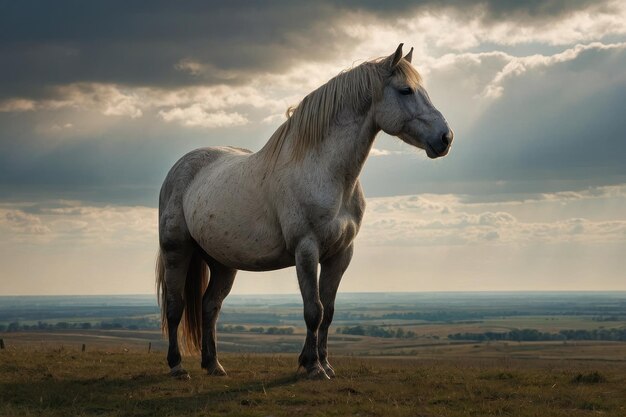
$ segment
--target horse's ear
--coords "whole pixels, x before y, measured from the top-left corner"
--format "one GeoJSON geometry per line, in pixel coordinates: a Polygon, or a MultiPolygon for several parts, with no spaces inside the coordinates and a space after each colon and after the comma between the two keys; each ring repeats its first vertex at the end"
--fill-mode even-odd
{"type": "Polygon", "coordinates": [[[391,57],[390,55],[390,68],[392,69],[396,67],[402,57],[402,51],[403,43],[400,43],[395,52],[391,57]]]}
{"type": "Polygon", "coordinates": [[[412,60],[413,47],[412,46],[408,54],[403,58],[406,60],[410,63],[412,60]]]}

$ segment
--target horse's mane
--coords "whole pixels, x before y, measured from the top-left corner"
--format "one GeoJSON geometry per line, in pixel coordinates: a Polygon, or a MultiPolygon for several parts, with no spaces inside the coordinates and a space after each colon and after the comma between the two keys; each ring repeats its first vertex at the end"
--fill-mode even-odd
{"type": "Polygon", "coordinates": [[[282,149],[287,139],[293,141],[292,150],[292,158],[299,161],[309,150],[317,147],[323,140],[326,135],[331,124],[342,110],[347,108],[355,112],[364,110],[378,94],[382,93],[385,81],[394,74],[398,74],[406,79],[410,83],[416,85],[421,82],[421,77],[414,67],[406,59],[401,59],[392,70],[388,64],[389,57],[385,57],[363,63],[353,68],[343,71],[309,94],[296,106],[288,108],[286,113],[287,119],[273,134],[266,145],[267,155],[270,159],[275,161],[282,149]]]}

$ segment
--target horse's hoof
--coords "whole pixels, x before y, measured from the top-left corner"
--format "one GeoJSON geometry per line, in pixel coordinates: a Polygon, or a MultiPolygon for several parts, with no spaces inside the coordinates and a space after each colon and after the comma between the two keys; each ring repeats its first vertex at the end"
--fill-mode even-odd
{"type": "Polygon", "coordinates": [[[307,371],[307,378],[311,380],[329,380],[330,378],[325,371],[320,365],[318,365],[308,370],[307,371]]]}
{"type": "Polygon", "coordinates": [[[214,365],[207,367],[207,374],[211,376],[227,376],[227,374],[223,367],[218,363],[214,365]]]}
{"type": "Polygon", "coordinates": [[[190,375],[185,369],[181,368],[173,368],[170,372],[170,376],[180,380],[189,380],[191,379],[190,375]]]}
{"type": "Polygon", "coordinates": [[[188,372],[183,368],[182,367],[180,363],[179,364],[175,366],[170,369],[170,376],[182,380],[187,380],[191,379],[191,378],[188,372]]]}
{"type": "Polygon", "coordinates": [[[333,368],[329,363],[326,363],[322,365],[325,372],[330,379],[337,377],[333,368]]]}

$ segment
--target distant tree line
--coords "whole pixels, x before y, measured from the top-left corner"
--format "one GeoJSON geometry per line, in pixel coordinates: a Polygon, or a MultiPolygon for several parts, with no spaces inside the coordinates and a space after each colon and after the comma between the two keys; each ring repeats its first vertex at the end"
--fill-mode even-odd
{"type": "MultiPolygon", "coordinates": [[[[395,312],[378,315],[348,315],[347,319],[351,317],[356,319],[365,320],[418,320],[436,322],[447,322],[481,320],[496,317],[515,317],[531,315],[537,315],[537,312],[532,310],[520,310],[494,309],[474,311],[461,309],[459,310],[410,311],[402,312],[395,312]]],[[[610,311],[607,315],[601,312],[602,308],[598,308],[592,314],[598,314],[590,318],[595,321],[620,321],[625,319],[623,315],[615,314],[610,314],[611,309],[606,309],[610,311]]],[[[590,311],[545,311],[540,315],[551,316],[574,316],[589,315],[590,311]]]]}
{"type": "Polygon", "coordinates": [[[393,319],[410,320],[418,320],[436,322],[445,322],[477,320],[493,317],[505,317],[522,316],[528,314],[522,311],[512,310],[488,310],[482,311],[456,310],[437,310],[433,311],[418,311],[398,312],[388,313],[376,318],[389,320],[393,319]]]}
{"type": "Polygon", "coordinates": [[[492,341],[539,341],[588,340],[619,341],[626,341],[626,328],[612,328],[608,329],[600,328],[602,329],[584,330],[562,330],[557,333],[542,332],[535,329],[515,329],[508,332],[461,333],[457,333],[448,335],[448,339],[457,340],[492,341]]]}
{"type": "Polygon", "coordinates": [[[217,330],[221,332],[231,333],[232,332],[243,332],[247,331],[253,333],[261,334],[278,335],[290,335],[294,333],[294,327],[276,327],[274,326],[266,328],[262,327],[251,327],[248,329],[242,325],[218,325],[217,330]]]}
{"type": "Polygon", "coordinates": [[[592,317],[593,322],[594,321],[600,322],[604,322],[619,321],[623,320],[625,319],[616,315],[612,315],[604,316],[600,315],[602,316],[598,316],[592,317]]]}
{"type": "Polygon", "coordinates": [[[220,315],[220,320],[227,323],[248,324],[255,324],[278,323],[291,320],[296,321],[301,320],[301,314],[279,314],[259,312],[249,312],[233,311],[225,310],[220,315]]]}
{"type": "MultiPolygon", "coordinates": [[[[108,330],[151,330],[160,329],[160,324],[156,321],[137,321],[135,318],[128,321],[121,320],[96,322],[70,322],[62,321],[54,323],[44,322],[40,321],[36,324],[23,324],[16,321],[8,324],[0,324],[0,332],[37,331],[72,330],[89,330],[93,329],[108,330]]],[[[248,332],[273,335],[289,335],[294,333],[294,327],[252,327],[248,329],[242,325],[218,325],[218,331],[225,332],[248,332]]]]}
{"type": "Polygon", "coordinates": [[[0,332],[36,331],[69,330],[67,329],[82,330],[98,329],[107,330],[150,330],[160,328],[160,324],[155,321],[150,321],[132,320],[128,322],[122,321],[117,321],[109,322],[105,321],[92,323],[93,322],[71,322],[61,321],[54,323],[43,322],[41,321],[35,324],[23,324],[16,321],[8,324],[9,325],[0,324],[0,332]]]}
{"type": "MultiPolygon", "coordinates": [[[[531,314],[518,311],[491,311],[479,312],[463,310],[455,311],[448,311],[439,310],[425,312],[417,311],[395,312],[382,314],[362,313],[357,313],[349,311],[341,311],[335,312],[334,317],[337,320],[359,322],[378,320],[415,320],[435,322],[452,322],[461,321],[465,322],[473,320],[476,322],[485,318],[492,317],[517,316],[531,314]]],[[[296,317],[287,319],[299,319],[298,315],[296,317]]],[[[281,318],[286,319],[286,317],[281,318]]]]}
{"type": "Polygon", "coordinates": [[[403,328],[399,327],[395,329],[372,325],[356,325],[358,326],[346,327],[340,327],[336,329],[336,334],[356,335],[376,337],[387,338],[412,338],[416,337],[416,333],[412,331],[405,331],[403,328]]]}
{"type": "MultiPolygon", "coordinates": [[[[50,323],[40,321],[36,324],[23,324],[16,321],[8,324],[0,324],[0,332],[37,331],[71,330],[69,329],[80,330],[100,329],[103,330],[152,330],[160,328],[160,324],[156,321],[152,321],[139,322],[132,320],[128,322],[115,320],[111,322],[105,321],[95,323],[89,322],[70,322],[62,321],[54,323],[50,323]]],[[[254,333],[276,335],[289,335],[294,333],[294,327],[252,327],[248,329],[242,325],[218,325],[218,331],[225,332],[243,332],[248,331],[254,333]]]]}

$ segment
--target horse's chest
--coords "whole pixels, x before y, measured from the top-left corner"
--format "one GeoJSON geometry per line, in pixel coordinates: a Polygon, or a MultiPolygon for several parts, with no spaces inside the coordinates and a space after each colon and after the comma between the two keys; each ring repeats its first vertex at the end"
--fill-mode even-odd
{"type": "Polygon", "coordinates": [[[320,245],[320,253],[330,255],[350,245],[356,236],[359,228],[360,220],[358,217],[346,210],[344,210],[327,222],[320,223],[316,229],[317,239],[320,245]]]}
{"type": "Polygon", "coordinates": [[[329,256],[348,247],[357,235],[362,218],[365,203],[358,185],[353,193],[347,198],[343,189],[327,192],[312,193],[313,197],[300,202],[299,233],[292,235],[296,238],[312,234],[318,243],[322,257],[329,256]]]}

